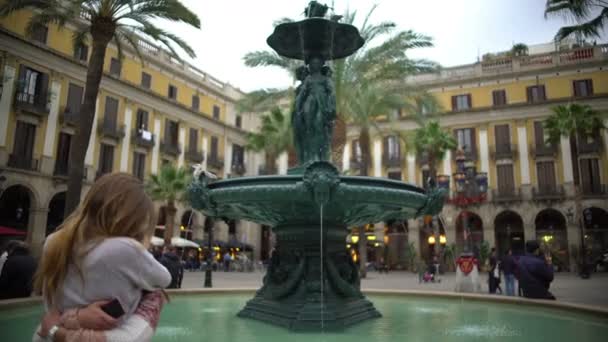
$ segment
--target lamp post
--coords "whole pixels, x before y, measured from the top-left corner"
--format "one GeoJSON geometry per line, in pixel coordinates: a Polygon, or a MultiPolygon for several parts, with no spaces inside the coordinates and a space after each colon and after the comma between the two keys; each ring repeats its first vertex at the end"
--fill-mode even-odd
{"type": "Polygon", "coordinates": [[[214,238],[213,229],[214,222],[212,218],[208,217],[205,223],[207,225],[208,223],[208,247],[207,264],[205,269],[204,288],[212,288],[212,282],[213,248],[213,242],[214,238]]]}

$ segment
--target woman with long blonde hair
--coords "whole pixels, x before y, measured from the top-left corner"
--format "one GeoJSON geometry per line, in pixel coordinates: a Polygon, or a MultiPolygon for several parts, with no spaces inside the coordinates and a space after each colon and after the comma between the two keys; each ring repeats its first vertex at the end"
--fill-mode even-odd
{"type": "MultiPolygon", "coordinates": [[[[91,321],[94,310],[85,314],[85,308],[80,315],[79,309],[101,301],[117,300],[124,314],[115,320],[108,316],[101,318],[109,324],[101,327],[117,326],[129,322],[142,302],[142,291],[149,291],[158,294],[158,290],[167,287],[172,279],[169,273],[144,247],[144,243],[153,233],[154,209],[152,201],[145,192],[143,182],[128,174],[118,173],[103,176],[94,183],[81,204],[46,241],[34,285],[35,290],[42,294],[47,312],[38,336],[53,340],[58,332],[62,337],[54,340],[70,339],[82,341],[91,340],[111,341],[110,335],[100,336],[86,329],[96,329],[100,325],[91,321]],[[48,320],[59,321],[49,328],[48,320]],[[64,331],[68,328],[77,332],[64,331]],[[57,314],[63,314],[60,320],[57,314]]],[[[141,336],[134,340],[144,340],[141,336]]],[[[96,312],[100,312],[98,304],[96,312]]]]}

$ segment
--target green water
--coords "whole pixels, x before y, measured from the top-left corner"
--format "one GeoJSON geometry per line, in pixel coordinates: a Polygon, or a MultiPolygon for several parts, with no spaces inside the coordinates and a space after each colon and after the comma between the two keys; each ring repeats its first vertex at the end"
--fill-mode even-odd
{"type": "MultiPolygon", "coordinates": [[[[387,296],[369,296],[384,317],[352,327],[341,333],[293,333],[281,328],[255,321],[236,318],[236,314],[250,297],[249,295],[195,295],[189,296],[174,296],[171,303],[165,307],[154,341],[160,342],[175,341],[264,342],[285,341],[291,342],[392,341],[424,342],[479,341],[545,341],[560,342],[606,341],[608,337],[608,319],[600,319],[592,316],[565,311],[497,303],[463,302],[461,300],[387,296]]],[[[29,341],[41,314],[41,307],[26,307],[0,313],[0,342],[29,341]]]]}

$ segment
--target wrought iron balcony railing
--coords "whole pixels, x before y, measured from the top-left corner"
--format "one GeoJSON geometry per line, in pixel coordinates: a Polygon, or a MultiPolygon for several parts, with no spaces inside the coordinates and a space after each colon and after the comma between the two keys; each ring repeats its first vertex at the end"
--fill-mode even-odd
{"type": "Polygon", "coordinates": [[[60,117],[60,120],[63,125],[68,126],[72,126],[74,127],[78,125],[78,123],[79,113],[76,113],[72,111],[69,107],[66,107],[60,117]]]}
{"type": "Polygon", "coordinates": [[[207,164],[209,168],[212,168],[218,170],[222,169],[224,165],[224,161],[220,159],[221,158],[217,155],[213,155],[213,154],[208,157],[208,159],[207,164]]]}
{"type": "Polygon", "coordinates": [[[10,154],[7,165],[9,167],[25,170],[32,171],[38,171],[39,163],[39,159],[32,159],[24,158],[23,156],[15,154],[10,154]]]}
{"type": "Polygon", "coordinates": [[[493,146],[491,152],[491,158],[495,160],[507,159],[511,159],[512,160],[516,158],[517,154],[517,149],[516,145],[512,144],[504,144],[506,145],[501,145],[493,146]]]}
{"type": "Polygon", "coordinates": [[[563,186],[557,186],[533,187],[533,199],[538,200],[560,200],[565,199],[565,192],[563,186]]]}
{"type": "Polygon", "coordinates": [[[582,196],[585,198],[599,198],[608,197],[608,185],[604,184],[600,184],[600,185],[593,187],[587,187],[583,186],[582,189],[582,196]]]}
{"type": "Polygon", "coordinates": [[[492,201],[499,203],[512,202],[520,201],[522,199],[521,194],[519,189],[513,188],[511,189],[492,189],[492,201]]]}
{"type": "Polygon", "coordinates": [[[148,131],[140,129],[133,129],[132,134],[132,143],[140,147],[146,148],[148,149],[154,147],[155,143],[155,135],[148,131]]]}
{"type": "Polygon", "coordinates": [[[178,144],[174,142],[168,142],[164,140],[160,142],[160,148],[161,152],[172,156],[177,156],[181,153],[181,149],[179,145],[180,144],[178,144]]]}
{"type": "Polygon", "coordinates": [[[382,158],[382,163],[387,167],[401,167],[402,165],[403,158],[399,155],[383,155],[382,158]]]}
{"type": "Polygon", "coordinates": [[[556,145],[544,145],[540,146],[531,146],[530,150],[530,154],[535,158],[544,157],[549,157],[553,158],[556,157],[557,153],[558,150],[556,145]]]}
{"type": "Polygon", "coordinates": [[[14,105],[16,110],[24,111],[41,117],[49,115],[49,110],[47,102],[47,97],[40,94],[30,94],[22,91],[18,91],[15,96],[15,100],[14,105]]]}
{"type": "Polygon", "coordinates": [[[202,163],[204,159],[204,157],[202,151],[197,150],[188,148],[185,153],[185,158],[190,161],[196,163],[202,163]]]}
{"type": "Polygon", "coordinates": [[[578,150],[580,154],[596,153],[602,151],[603,146],[602,142],[600,138],[596,138],[591,142],[587,142],[586,139],[579,139],[579,141],[578,150]]]}
{"type": "Polygon", "coordinates": [[[236,164],[232,164],[231,169],[231,173],[239,175],[243,175],[246,173],[246,169],[244,164],[243,163],[240,163],[236,164]]]}
{"type": "Polygon", "coordinates": [[[110,138],[116,140],[121,140],[125,135],[125,125],[120,125],[113,121],[103,119],[100,123],[98,127],[98,133],[100,136],[110,138]]]}

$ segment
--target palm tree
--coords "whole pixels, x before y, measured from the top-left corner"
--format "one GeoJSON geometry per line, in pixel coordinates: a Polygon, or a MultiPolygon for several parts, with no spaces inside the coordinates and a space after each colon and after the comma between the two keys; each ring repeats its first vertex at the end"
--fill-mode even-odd
{"type": "Polygon", "coordinates": [[[606,21],[608,21],[608,2],[604,0],[547,0],[545,10],[545,17],[554,16],[566,17],[577,23],[575,25],[561,27],[555,37],[556,41],[560,41],[571,35],[586,37],[595,37],[599,38],[603,30],[606,21]]]}
{"type": "Polygon", "coordinates": [[[291,116],[288,111],[284,113],[279,107],[275,107],[271,112],[263,116],[261,125],[258,133],[249,133],[247,138],[248,142],[247,147],[257,152],[265,151],[265,164],[268,174],[276,174],[276,159],[280,154],[293,148],[293,137],[291,121],[290,120],[291,116]]]}
{"type": "Polygon", "coordinates": [[[160,28],[150,21],[154,19],[162,19],[181,22],[200,28],[199,18],[178,0],[40,0],[36,1],[6,0],[0,7],[0,17],[6,16],[18,10],[27,9],[35,10],[27,26],[28,33],[32,33],[36,26],[54,23],[62,29],[68,23],[82,16],[89,18],[88,23],[73,33],[73,43],[75,47],[82,45],[90,35],[92,48],[87,72],[84,99],[79,116],[79,122],[71,145],[69,159],[69,176],[65,210],[66,216],[74,210],[80,201],[85,157],[90,138],[99,88],[103,73],[103,68],[107,48],[110,42],[114,42],[120,60],[123,56],[122,49],[125,43],[135,51],[143,61],[138,45],[138,35],[149,37],[164,44],[177,59],[178,57],[172,45],[174,43],[186,52],[191,58],[196,55],[189,45],[179,37],[160,28]]]}
{"type": "Polygon", "coordinates": [[[449,150],[454,150],[457,146],[457,142],[451,133],[441,128],[441,127],[438,121],[433,120],[425,122],[420,122],[420,127],[416,129],[410,139],[410,144],[419,156],[426,156],[429,169],[429,176],[432,182],[434,182],[437,174],[437,162],[443,159],[444,155],[449,150]]]}
{"type": "MultiPolygon", "coordinates": [[[[560,105],[552,108],[553,114],[544,121],[544,129],[548,142],[554,144],[558,144],[563,136],[569,139],[572,153],[574,157],[573,173],[578,176],[575,182],[575,204],[576,216],[579,222],[580,228],[584,231],[584,226],[581,221],[582,215],[582,195],[580,178],[582,175],[580,171],[580,161],[578,157],[578,151],[580,146],[579,141],[579,137],[593,137],[601,130],[606,128],[603,122],[606,115],[594,110],[589,106],[572,103],[568,105],[560,105]]],[[[582,231],[582,253],[584,262],[585,251],[584,238],[585,233],[582,231]]]]}
{"type": "Polygon", "coordinates": [[[510,51],[513,56],[527,56],[529,51],[529,49],[527,45],[522,43],[517,43],[512,46],[511,51],[510,51]]]}
{"type": "Polygon", "coordinates": [[[165,245],[170,245],[174,229],[175,217],[177,210],[176,203],[182,201],[183,196],[190,181],[190,176],[185,168],[177,168],[170,164],[166,164],[161,168],[160,173],[151,175],[146,184],[146,190],[153,200],[167,202],[164,207],[166,218],[166,225],[164,235],[165,245]]]}

